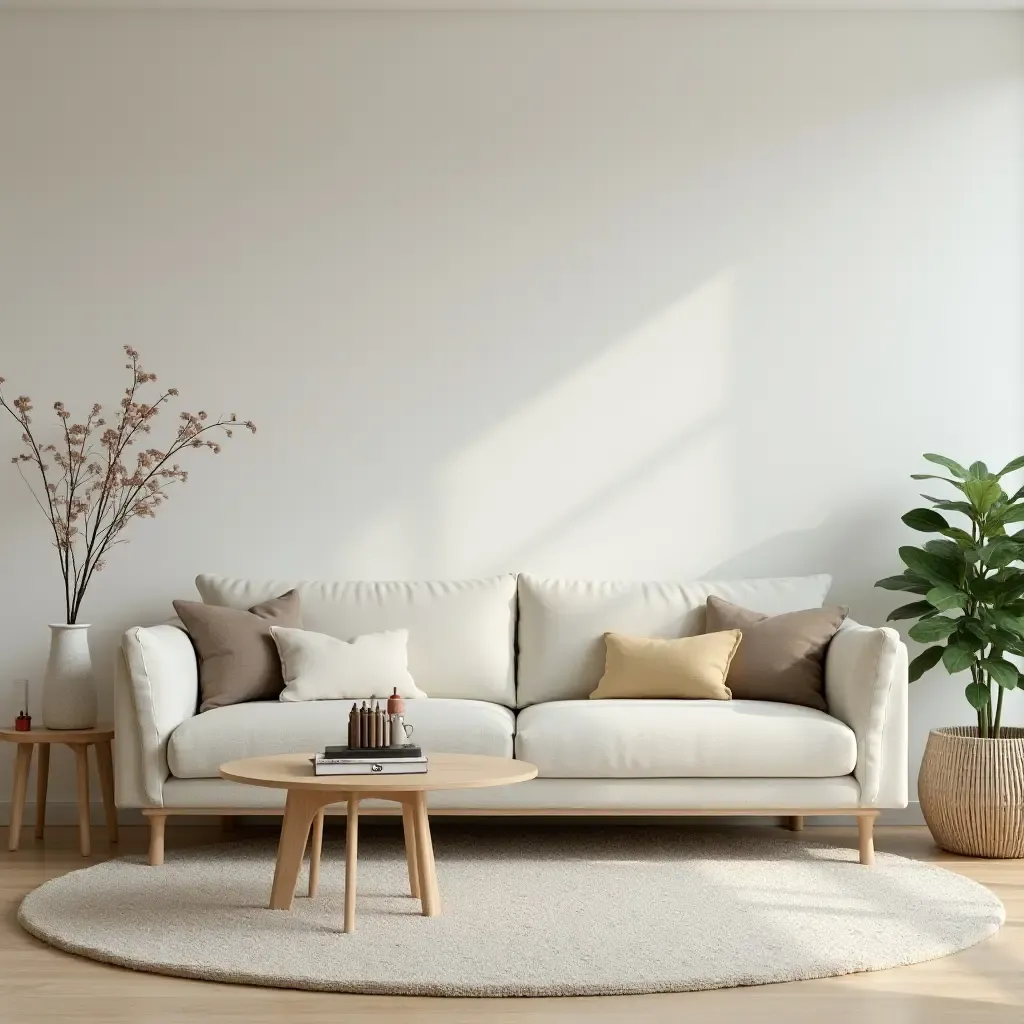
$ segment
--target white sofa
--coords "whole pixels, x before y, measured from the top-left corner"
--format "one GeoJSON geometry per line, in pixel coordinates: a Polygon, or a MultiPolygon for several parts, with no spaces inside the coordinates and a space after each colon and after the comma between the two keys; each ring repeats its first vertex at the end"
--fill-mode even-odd
{"type": "MultiPolygon", "coordinates": [[[[425,750],[517,756],[539,766],[539,778],[516,786],[430,794],[431,810],[452,813],[596,814],[769,814],[786,816],[796,828],[807,814],[854,815],[861,825],[862,860],[870,861],[872,824],[879,809],[907,806],[907,651],[894,630],[845,622],[828,649],[825,666],[826,713],[804,707],[757,701],[587,700],[603,672],[603,634],[607,631],[672,638],[703,632],[705,599],[711,594],[770,615],[822,604],[831,580],[826,576],[683,584],[574,581],[505,575],[489,579],[424,583],[338,583],[249,580],[200,575],[196,583],[204,602],[244,609],[294,587],[300,591],[304,627],[344,638],[390,628],[408,627],[410,672],[431,699],[407,702],[407,717],[425,750]]],[[[218,778],[218,765],[243,756],[319,749],[346,736],[350,701],[260,702],[217,708],[198,715],[198,671],[191,640],[175,625],[130,628],[124,635],[115,684],[117,802],[120,807],[142,808],[153,824],[152,856],[158,863],[168,814],[271,814],[283,809],[283,791],[238,785],[218,778]]]]}

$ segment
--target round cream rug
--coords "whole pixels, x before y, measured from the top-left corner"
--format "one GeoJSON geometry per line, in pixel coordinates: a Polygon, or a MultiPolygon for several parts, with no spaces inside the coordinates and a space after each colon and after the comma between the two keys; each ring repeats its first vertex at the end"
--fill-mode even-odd
{"type": "Polygon", "coordinates": [[[102,961],[146,971],[227,982],[345,992],[469,996],[533,996],[667,992],[770,983],[881,969],[945,956],[994,934],[1004,919],[1002,903],[983,886],[939,867],[881,853],[872,869],[858,864],[855,851],[766,836],[728,835],[661,827],[609,825],[604,831],[529,830],[487,836],[471,829],[434,831],[443,915],[425,919],[408,893],[405,854],[397,835],[361,835],[356,933],[341,932],[344,884],[343,840],[325,842],[319,897],[297,896],[292,912],[267,910],[275,853],[273,840],[250,840],[168,853],[165,866],[151,869],[140,856],[110,861],[50,881],[23,899],[18,919],[29,932],[56,947],[102,961]]]}

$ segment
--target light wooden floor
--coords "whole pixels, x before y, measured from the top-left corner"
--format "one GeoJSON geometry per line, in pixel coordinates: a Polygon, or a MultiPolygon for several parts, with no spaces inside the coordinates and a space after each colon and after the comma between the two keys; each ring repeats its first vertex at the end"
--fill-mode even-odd
{"type": "MultiPolygon", "coordinates": [[[[89,863],[78,854],[76,829],[51,827],[42,843],[23,833],[23,848],[16,853],[0,852],[0,897],[4,905],[0,932],[0,1022],[90,1022],[143,1024],[214,1020],[250,1024],[324,1021],[334,1018],[395,1024],[460,1024],[482,1020],[512,1024],[605,1024],[622,1021],[650,1024],[687,1021],[774,1021],[855,1024],[1022,1024],[1024,1020],[1024,861],[962,861],[935,849],[925,828],[878,829],[877,848],[926,860],[936,860],[991,887],[1004,900],[1009,921],[996,937],[955,956],[908,968],[818,981],[691,994],[573,999],[462,1000],[349,996],[229,986],[149,975],[106,966],[52,950],[21,931],[14,916],[21,897],[41,882],[89,863]]],[[[168,828],[168,848],[209,841],[221,835],[215,826],[191,827],[168,828]]],[[[808,829],[802,836],[856,847],[856,829],[808,829]]],[[[122,852],[145,852],[147,831],[141,827],[122,828],[122,852]]],[[[92,862],[107,857],[106,836],[95,830],[92,862]]],[[[242,833],[271,833],[260,826],[242,833]]],[[[707,827],[680,822],[677,827],[707,827]]]]}

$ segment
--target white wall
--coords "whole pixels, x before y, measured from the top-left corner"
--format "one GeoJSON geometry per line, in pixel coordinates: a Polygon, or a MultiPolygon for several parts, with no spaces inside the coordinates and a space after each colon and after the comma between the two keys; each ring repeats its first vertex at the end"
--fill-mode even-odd
{"type": "MultiPolygon", "coordinates": [[[[198,571],[332,577],[436,577],[523,570],[566,575],[683,578],[828,571],[858,620],[879,623],[892,603],[871,581],[894,571],[921,451],[999,462],[1024,450],[1021,409],[1022,252],[1024,177],[1024,22],[1019,14],[28,15],[0,14],[0,373],[44,408],[54,399],[117,402],[125,342],[194,408],[235,410],[260,424],[219,458],[195,458],[190,483],[114,557],[87,601],[98,666],[107,670],[120,629],[164,617],[198,571]]],[[[1,466],[2,676],[41,679],[49,622],[62,614],[56,566],[40,517],[10,467],[1,466]]],[[[935,672],[912,692],[913,770],[930,726],[969,721],[960,683],[935,672]]],[[[59,761],[53,799],[72,799],[70,761],[59,761]]],[[[3,692],[0,715],[14,716],[14,699],[3,692]]]]}

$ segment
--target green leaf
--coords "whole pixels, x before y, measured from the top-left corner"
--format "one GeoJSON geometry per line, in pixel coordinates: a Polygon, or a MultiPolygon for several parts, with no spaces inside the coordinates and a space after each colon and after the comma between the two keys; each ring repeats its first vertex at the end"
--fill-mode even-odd
{"type": "Polygon", "coordinates": [[[998,538],[985,545],[981,551],[981,559],[988,567],[996,569],[1005,567],[1020,557],[1020,549],[1017,543],[1006,538],[998,538]]]}
{"type": "Polygon", "coordinates": [[[926,600],[903,605],[891,611],[887,617],[886,621],[893,621],[920,617],[925,615],[930,616],[934,614],[936,610],[930,602],[926,600]]]}
{"type": "Polygon", "coordinates": [[[962,608],[967,600],[967,595],[958,589],[945,586],[939,586],[928,591],[924,604],[930,605],[939,611],[947,611],[953,608],[962,608]]]}
{"type": "Polygon", "coordinates": [[[924,673],[938,664],[941,659],[944,648],[940,646],[935,646],[928,648],[912,660],[908,667],[909,681],[913,682],[920,678],[924,673]]]}
{"type": "Polygon", "coordinates": [[[932,509],[918,508],[910,511],[902,516],[902,520],[908,527],[921,532],[939,532],[949,529],[949,524],[943,516],[932,509]]]}
{"type": "Polygon", "coordinates": [[[949,674],[956,674],[965,670],[976,661],[975,653],[959,643],[954,643],[946,647],[941,655],[943,664],[949,674]]]}
{"type": "Polygon", "coordinates": [[[980,710],[988,705],[990,701],[990,692],[988,687],[973,682],[966,687],[965,692],[968,701],[976,710],[980,710]]]}
{"type": "Polygon", "coordinates": [[[997,627],[1019,637],[1024,637],[1024,618],[1020,614],[997,608],[984,609],[984,615],[997,627]]]}
{"type": "Polygon", "coordinates": [[[1006,578],[997,575],[983,579],[975,578],[969,581],[965,588],[978,599],[987,602],[991,602],[1001,599],[1003,603],[1015,600],[1015,592],[1021,585],[1021,581],[1014,578],[1006,578]]]}
{"type": "Polygon", "coordinates": [[[1020,638],[1013,634],[996,627],[988,627],[986,631],[988,635],[988,639],[995,648],[1012,651],[1013,646],[1021,643],[1020,638]]]}
{"type": "Polygon", "coordinates": [[[1024,521],[1024,504],[1009,504],[995,512],[990,520],[991,523],[997,523],[1003,526],[1012,523],[1024,521]]]}
{"type": "Polygon", "coordinates": [[[968,477],[972,479],[981,480],[988,480],[991,476],[985,463],[980,461],[975,461],[968,469],[968,477]]]}
{"type": "Polygon", "coordinates": [[[1011,663],[1002,658],[990,657],[981,660],[980,664],[982,668],[988,672],[991,677],[997,684],[1005,689],[1016,689],[1018,681],[1018,669],[1011,663]]]}
{"type": "Polygon", "coordinates": [[[916,473],[911,475],[911,479],[918,480],[937,480],[949,483],[961,491],[965,490],[965,485],[958,481],[945,477],[932,474],[926,474],[916,473]]]}
{"type": "Polygon", "coordinates": [[[874,586],[883,589],[894,591],[903,591],[923,595],[930,589],[931,585],[926,579],[907,572],[898,576],[887,577],[877,581],[874,586]]]}
{"type": "Polygon", "coordinates": [[[956,641],[961,646],[972,651],[979,651],[992,642],[988,632],[979,621],[966,615],[958,620],[958,629],[956,641]]]}
{"type": "Polygon", "coordinates": [[[1024,456],[1020,456],[1012,460],[1001,469],[997,475],[999,477],[1022,468],[1024,468],[1024,456]]]}
{"type": "Polygon", "coordinates": [[[970,534],[963,530],[955,527],[948,527],[941,531],[944,536],[953,540],[962,548],[966,551],[975,549],[975,540],[970,534]]]}
{"type": "Polygon", "coordinates": [[[924,550],[943,558],[956,565],[956,572],[958,577],[963,570],[963,564],[965,560],[965,551],[962,546],[951,540],[943,538],[935,538],[924,543],[924,550]]]}
{"type": "Polygon", "coordinates": [[[899,548],[899,556],[914,574],[924,578],[934,585],[951,584],[958,587],[960,580],[961,566],[935,553],[911,546],[903,546],[899,548]]]}
{"type": "Polygon", "coordinates": [[[1014,639],[1003,644],[1001,644],[1002,649],[1009,653],[1020,657],[1024,657],[1024,642],[1018,639],[1014,639]]]}
{"type": "Polygon", "coordinates": [[[942,616],[936,616],[921,620],[909,629],[908,634],[911,638],[921,643],[929,643],[945,639],[955,632],[958,624],[957,620],[942,616]]]}
{"type": "Polygon", "coordinates": [[[947,511],[954,511],[959,512],[969,517],[974,521],[976,517],[976,513],[973,507],[969,503],[961,501],[946,500],[923,494],[921,496],[934,503],[935,507],[947,511]]]}
{"type": "Polygon", "coordinates": [[[963,488],[969,500],[976,510],[983,515],[989,510],[1001,494],[1001,489],[996,479],[981,479],[971,478],[964,484],[963,488]]]}
{"type": "Polygon", "coordinates": [[[962,479],[966,479],[968,475],[968,470],[955,461],[947,457],[933,453],[925,453],[922,458],[935,464],[941,465],[948,469],[956,476],[962,479]]]}

